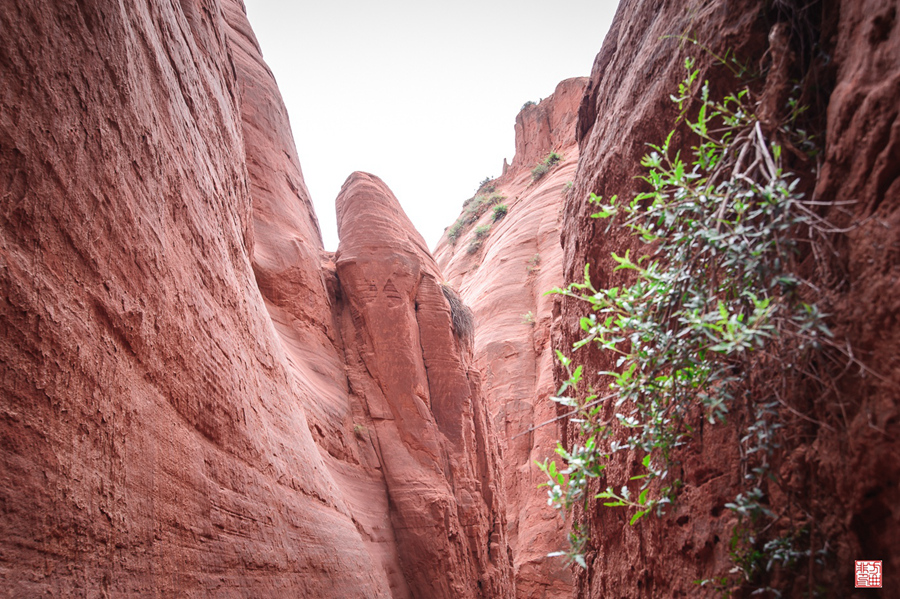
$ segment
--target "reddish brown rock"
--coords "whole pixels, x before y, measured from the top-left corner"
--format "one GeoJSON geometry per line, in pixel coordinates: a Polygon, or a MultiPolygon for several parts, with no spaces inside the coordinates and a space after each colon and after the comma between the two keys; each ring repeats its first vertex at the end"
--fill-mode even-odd
{"type": "MultiPolygon", "coordinates": [[[[0,6],[3,39],[0,43],[0,188],[0,399],[0,583],[6,596],[211,596],[389,596],[387,579],[364,546],[352,516],[309,433],[299,396],[251,269],[253,191],[266,184],[249,179],[244,155],[259,145],[243,137],[241,80],[254,66],[229,48],[230,29],[219,4],[194,2],[133,4],[11,1],[0,6]]],[[[302,186],[298,171],[287,177],[302,186]]]]}
{"type": "Polygon", "coordinates": [[[356,172],[346,181],[336,202],[340,242],[336,262],[343,306],[343,331],[352,394],[363,408],[363,434],[372,442],[379,459],[386,484],[403,573],[413,597],[512,597],[513,592],[495,442],[486,413],[478,375],[471,364],[471,347],[466,331],[453,331],[450,307],[441,286],[442,278],[420,235],[415,231],[392,194],[379,178],[356,172]]]}
{"type": "MultiPolygon", "coordinates": [[[[639,190],[645,144],[662,141],[674,123],[676,109],[668,98],[684,74],[682,63],[687,54],[697,58],[701,79],[710,79],[714,89],[733,89],[734,78],[706,52],[677,38],[686,32],[719,56],[729,51],[752,65],[768,68],[761,114],[770,117],[784,105],[777,97],[786,78],[780,63],[786,38],[795,42],[792,68],[816,70],[819,97],[807,97],[812,112],[826,120],[824,156],[813,199],[819,202],[854,199],[852,208],[836,206],[826,209],[829,220],[850,232],[833,234],[828,258],[807,260],[809,280],[822,291],[821,302],[837,337],[877,374],[834,364],[835,388],[811,398],[814,386],[782,399],[804,411],[805,419],[788,415],[777,485],[771,484],[772,509],[777,513],[786,507],[783,491],[795,494],[807,512],[797,514],[808,526],[807,548],[824,562],[802,561],[801,573],[770,581],[786,596],[809,596],[818,585],[832,596],[853,596],[853,559],[884,559],[885,572],[896,567],[900,522],[896,509],[900,476],[897,393],[900,382],[900,328],[896,319],[900,260],[898,233],[898,96],[900,80],[900,35],[896,22],[896,2],[881,1],[823,3],[803,12],[798,5],[745,0],[738,2],[623,2],[597,58],[577,124],[581,153],[573,191],[567,200],[563,232],[566,281],[579,281],[585,263],[591,263],[593,284],[610,287],[625,282],[609,255],[635,245],[629,233],[589,218],[588,193],[629,197],[639,190]],[[821,53],[803,61],[802,52],[816,42],[821,53]],[[782,29],[790,21],[789,36],[782,29]]],[[[667,516],[630,527],[620,510],[598,508],[580,516],[590,533],[587,571],[578,571],[577,597],[693,596],[699,591],[693,581],[727,575],[732,567],[729,542],[737,520],[725,506],[741,488],[738,444],[733,427],[706,428],[701,442],[692,443],[681,456],[684,486],[676,506],[667,516]]],[[[607,383],[591,373],[615,369],[614,359],[589,347],[578,351],[590,383],[602,388],[607,383]]],[[[558,324],[558,346],[566,347],[579,338],[577,319],[584,309],[566,301],[558,324]]],[[[624,460],[612,463],[602,484],[620,485],[633,472],[624,460]]],[[[688,145],[682,128],[673,143],[688,145]]]]}
{"type": "Polygon", "coordinates": [[[379,459],[362,428],[361,408],[350,396],[333,294],[337,282],[330,259],[323,251],[317,221],[303,180],[287,115],[275,82],[263,59],[240,3],[228,1],[224,6],[230,29],[229,41],[241,91],[242,130],[253,204],[253,244],[251,259],[254,274],[284,356],[283,363],[297,389],[296,399],[302,406],[310,432],[337,486],[366,549],[394,599],[410,597],[401,569],[388,506],[388,499],[379,459]]]}
{"type": "Polygon", "coordinates": [[[537,487],[546,478],[533,464],[555,456],[554,450],[562,432],[557,421],[542,425],[556,416],[555,404],[548,399],[557,391],[553,376],[554,355],[550,343],[553,298],[543,294],[562,282],[562,249],[559,241],[562,206],[579,157],[575,137],[575,116],[587,81],[586,77],[561,82],[554,93],[539,104],[524,108],[516,120],[516,154],[507,173],[492,182],[508,209],[506,216],[494,223],[480,250],[471,255],[467,250],[475,228],[493,222],[490,209],[476,222],[471,224],[453,245],[444,236],[434,254],[450,282],[472,308],[476,318],[475,361],[484,378],[483,387],[502,449],[510,543],[516,574],[516,596],[520,598],[559,598],[572,596],[571,574],[561,558],[547,558],[547,554],[558,550],[566,543],[562,518],[547,504],[545,490],[537,487]],[[552,150],[562,154],[562,161],[536,182],[532,180],[531,170],[552,150]]]}
{"type": "Polygon", "coordinates": [[[532,168],[543,159],[551,151],[571,146],[574,141],[573,134],[577,119],[577,111],[583,96],[586,78],[572,78],[560,82],[552,95],[539,103],[525,106],[516,117],[515,128],[515,154],[509,168],[515,170],[532,168]]]}

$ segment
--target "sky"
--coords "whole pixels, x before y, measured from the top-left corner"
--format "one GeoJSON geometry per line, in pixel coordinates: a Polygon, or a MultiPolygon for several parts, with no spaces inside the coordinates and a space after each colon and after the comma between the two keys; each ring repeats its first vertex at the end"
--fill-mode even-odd
{"type": "Polygon", "coordinates": [[[472,196],[483,178],[500,176],[504,159],[513,160],[515,118],[524,103],[548,97],[562,79],[588,75],[617,8],[618,0],[496,0],[437,2],[430,0],[322,0],[308,3],[279,0],[245,0],[249,19],[285,101],[304,177],[314,204],[326,249],[335,250],[338,244],[334,201],[348,174],[359,169],[380,176],[391,189],[431,249],[445,230],[458,217],[463,201],[472,196]]]}

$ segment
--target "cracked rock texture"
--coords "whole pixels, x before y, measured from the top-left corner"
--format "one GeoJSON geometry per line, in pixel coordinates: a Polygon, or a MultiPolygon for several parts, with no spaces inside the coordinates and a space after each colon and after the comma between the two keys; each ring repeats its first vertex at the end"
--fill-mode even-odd
{"type": "MultiPolygon", "coordinates": [[[[590,263],[592,283],[609,288],[628,281],[609,256],[638,246],[627,231],[590,218],[589,193],[627,198],[642,190],[640,160],[650,143],[660,143],[672,128],[678,111],[668,98],[683,77],[684,56],[696,57],[701,80],[709,79],[715,95],[742,85],[707,52],[679,37],[687,35],[721,57],[730,52],[766,76],[755,83],[762,98],[759,113],[768,134],[783,116],[792,78],[808,72],[812,81],[801,100],[820,123],[815,133],[822,148],[818,170],[797,151],[787,155],[789,168],[807,173],[807,192],[838,230],[800,263],[801,275],[812,283],[842,351],[850,350],[869,370],[855,366],[839,351],[818,367],[834,385],[797,387],[780,400],[787,403],[775,477],[765,488],[772,511],[784,515],[773,530],[789,531],[790,521],[805,523],[801,551],[811,551],[820,561],[803,560],[798,572],[777,573],[769,582],[785,596],[805,597],[817,592],[833,597],[865,596],[853,588],[854,559],[883,559],[885,572],[895,571],[900,550],[900,421],[897,401],[900,384],[900,235],[900,119],[900,33],[897,2],[888,0],[802,2],[623,0],[596,60],[578,117],[577,134],[581,152],[572,193],[567,198],[562,229],[565,281],[580,281],[585,263],[590,263]]],[[[578,516],[590,535],[587,570],[577,572],[576,597],[697,596],[696,580],[727,576],[733,566],[729,543],[738,521],[726,506],[739,491],[742,458],[734,427],[706,427],[679,455],[682,489],[670,515],[628,527],[626,510],[597,507],[578,516]]],[[[563,301],[553,337],[561,348],[580,338],[578,319],[585,309],[573,301],[563,301]]],[[[615,369],[615,358],[586,346],[576,354],[595,389],[609,383],[596,372],[615,369]]],[[[594,489],[622,485],[637,470],[625,459],[614,461],[594,489]]],[[[687,152],[693,142],[682,124],[672,142],[687,152]]],[[[884,591],[864,591],[886,597],[897,593],[885,585],[884,591]]],[[[573,444],[576,427],[569,425],[565,442],[573,444]]],[[[753,587],[733,588],[736,596],[747,596],[753,587]]],[[[742,410],[735,410],[728,421],[741,423],[742,410]]]]}

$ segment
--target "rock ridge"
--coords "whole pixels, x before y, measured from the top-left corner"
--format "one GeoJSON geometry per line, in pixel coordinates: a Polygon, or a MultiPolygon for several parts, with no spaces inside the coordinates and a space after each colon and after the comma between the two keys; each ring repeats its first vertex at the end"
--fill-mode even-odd
{"type": "Polygon", "coordinates": [[[352,386],[365,407],[382,464],[401,561],[413,597],[512,597],[511,565],[508,556],[496,442],[484,407],[478,374],[471,365],[471,347],[453,334],[451,308],[442,290],[443,277],[423,241],[386,185],[374,175],[356,172],[347,179],[336,201],[340,243],[334,259],[345,305],[344,332],[358,336],[347,362],[360,366],[350,374],[352,386]]]}
{"type": "Polygon", "coordinates": [[[564,523],[547,504],[545,490],[538,487],[545,477],[533,464],[555,456],[554,449],[563,432],[559,423],[537,426],[556,417],[555,404],[548,400],[556,391],[553,375],[554,354],[549,340],[555,300],[543,294],[562,282],[561,210],[578,162],[578,149],[575,139],[575,116],[588,78],[576,78],[561,82],[552,96],[522,110],[515,121],[516,154],[508,171],[478,192],[485,197],[501,195],[508,212],[496,222],[490,209],[468,227],[452,244],[445,234],[434,253],[450,284],[458,288],[464,301],[472,307],[477,323],[474,342],[474,361],[482,376],[486,400],[501,447],[509,538],[515,572],[516,596],[521,599],[552,599],[570,597],[573,591],[571,574],[560,558],[547,558],[548,554],[559,550],[566,542],[564,523]],[[561,161],[536,181],[530,171],[552,150],[562,155],[561,161]],[[468,252],[476,227],[490,226],[490,233],[475,253],[468,252]]]}

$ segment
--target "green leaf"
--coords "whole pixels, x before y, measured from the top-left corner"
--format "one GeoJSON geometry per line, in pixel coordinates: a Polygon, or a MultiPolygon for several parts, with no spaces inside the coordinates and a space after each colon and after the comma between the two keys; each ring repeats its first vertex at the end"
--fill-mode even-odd
{"type": "Polygon", "coordinates": [[[646,489],[643,489],[639,496],[637,503],[641,505],[645,505],[646,503],[647,496],[649,491],[649,488],[644,488],[646,489]]]}

